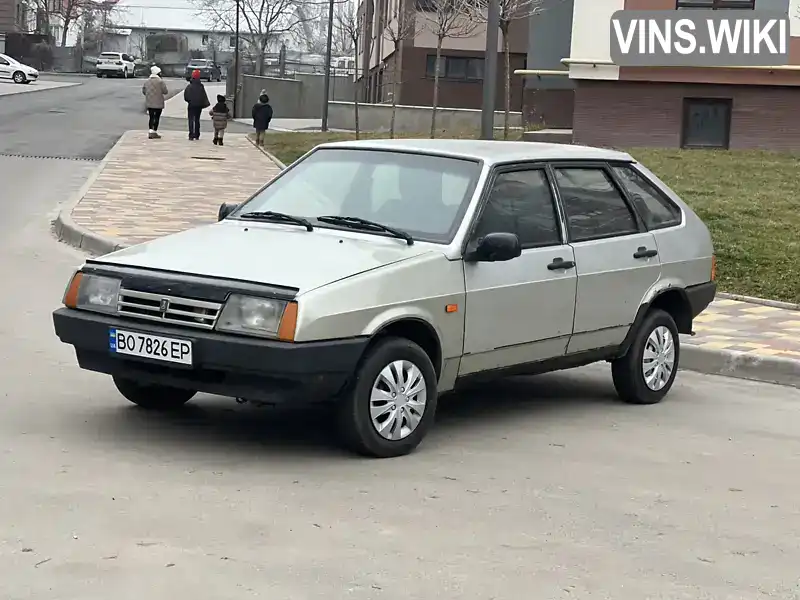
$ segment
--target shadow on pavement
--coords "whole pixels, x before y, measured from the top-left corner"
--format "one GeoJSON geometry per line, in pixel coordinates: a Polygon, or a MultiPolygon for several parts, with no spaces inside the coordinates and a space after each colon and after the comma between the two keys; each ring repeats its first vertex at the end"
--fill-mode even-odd
{"type": "MultiPolygon", "coordinates": [[[[91,431],[91,436],[110,445],[136,448],[141,451],[167,457],[172,452],[200,452],[204,454],[265,456],[276,453],[300,456],[351,456],[337,447],[332,412],[323,408],[259,407],[248,404],[238,405],[231,399],[203,395],[180,410],[172,413],[156,413],[129,406],[122,397],[113,393],[102,399],[108,405],[88,412],[81,411],[82,429],[91,431]]],[[[619,405],[609,378],[601,381],[597,376],[587,377],[571,372],[503,380],[474,386],[458,393],[440,398],[437,422],[422,447],[440,447],[459,444],[459,439],[473,439],[481,434],[518,426],[522,420],[539,429],[546,428],[548,419],[560,419],[569,413],[608,412],[610,405],[619,405]]]]}

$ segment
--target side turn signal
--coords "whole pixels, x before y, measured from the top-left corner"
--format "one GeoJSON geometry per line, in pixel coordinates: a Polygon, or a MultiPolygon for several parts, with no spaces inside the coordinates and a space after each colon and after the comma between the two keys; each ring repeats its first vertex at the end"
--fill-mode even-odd
{"type": "Polygon", "coordinates": [[[279,340],[283,341],[294,342],[298,312],[298,304],[295,302],[290,302],[287,305],[282,316],[280,324],[278,329],[277,336],[279,340]]]}
{"type": "Polygon", "coordinates": [[[73,276],[68,285],[63,298],[63,303],[66,307],[75,309],[77,307],[78,295],[82,279],[83,273],[78,270],[73,276]]]}

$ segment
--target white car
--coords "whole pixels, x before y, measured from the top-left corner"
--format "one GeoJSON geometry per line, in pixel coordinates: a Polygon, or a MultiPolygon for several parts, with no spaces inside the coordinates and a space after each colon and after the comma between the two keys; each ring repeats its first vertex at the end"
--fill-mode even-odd
{"type": "Polygon", "coordinates": [[[98,78],[105,76],[107,77],[114,76],[126,78],[134,76],[135,63],[133,58],[126,53],[114,52],[104,52],[99,55],[96,67],[96,74],[98,78]]]}
{"type": "Polygon", "coordinates": [[[34,68],[21,63],[9,56],[4,54],[0,54],[0,79],[10,79],[19,84],[28,84],[32,81],[38,80],[39,76],[39,72],[34,68]]]}

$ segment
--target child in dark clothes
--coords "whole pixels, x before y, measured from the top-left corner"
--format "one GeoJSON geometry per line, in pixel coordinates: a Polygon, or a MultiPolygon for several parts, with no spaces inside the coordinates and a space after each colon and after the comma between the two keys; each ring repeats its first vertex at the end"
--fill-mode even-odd
{"type": "Polygon", "coordinates": [[[223,141],[224,135],[230,116],[230,112],[224,95],[217,95],[217,102],[212,108],[210,112],[214,130],[213,144],[222,146],[224,145],[223,141]]]}
{"type": "Polygon", "coordinates": [[[264,139],[265,133],[268,128],[273,116],[273,110],[269,102],[269,98],[265,90],[262,90],[258,102],[254,105],[252,110],[253,124],[256,131],[256,145],[264,146],[264,139]]]}

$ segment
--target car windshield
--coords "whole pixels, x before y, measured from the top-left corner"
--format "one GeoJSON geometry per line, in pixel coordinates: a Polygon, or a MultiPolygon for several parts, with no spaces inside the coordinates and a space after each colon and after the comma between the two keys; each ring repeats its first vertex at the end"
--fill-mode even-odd
{"type": "Polygon", "coordinates": [[[0,58],[2,58],[6,60],[9,64],[21,64],[13,58],[9,56],[2,54],[0,54],[0,58]]]}
{"type": "Polygon", "coordinates": [[[233,217],[252,212],[273,211],[309,219],[320,227],[331,227],[337,224],[315,221],[318,216],[341,216],[369,220],[410,234],[414,239],[439,243],[449,243],[454,236],[473,193],[481,170],[481,164],[476,161],[423,154],[389,151],[327,148],[315,151],[265,188],[234,213],[233,217]]]}

